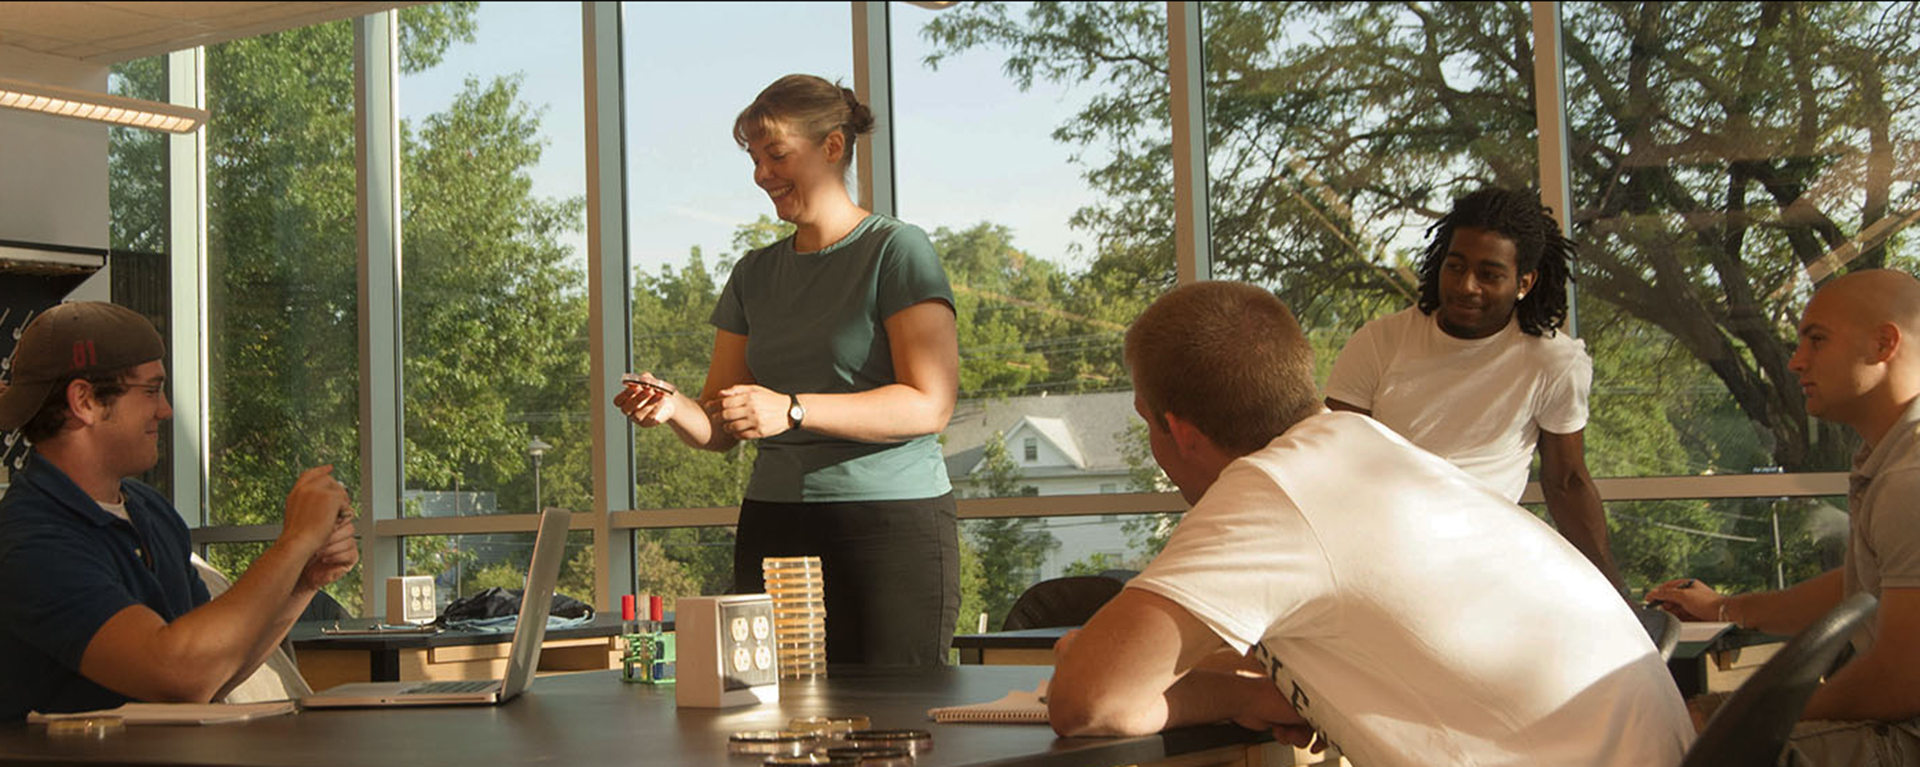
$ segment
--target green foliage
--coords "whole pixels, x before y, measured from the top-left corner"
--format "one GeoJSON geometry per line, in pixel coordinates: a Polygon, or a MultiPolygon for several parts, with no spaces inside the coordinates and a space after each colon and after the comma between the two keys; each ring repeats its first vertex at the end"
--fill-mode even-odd
{"type": "MultiPolygon", "coordinates": [[[[989,613],[989,628],[997,630],[1013,603],[1026,588],[1038,580],[1039,569],[1048,554],[1060,546],[1058,539],[1047,531],[1043,520],[1026,518],[970,519],[962,523],[962,533],[971,543],[972,555],[981,575],[976,596],[979,611],[989,613]]],[[[963,593],[963,605],[968,601],[963,593]]]]}
{"type": "MultiPolygon", "coordinates": [[[[1569,6],[1566,35],[1581,325],[1598,364],[1588,454],[1597,474],[1839,469],[1857,442],[1842,427],[1807,418],[1795,377],[1785,367],[1805,268],[1834,252],[1852,256],[1847,268],[1914,264],[1905,236],[1870,233],[1916,201],[1916,171],[1892,156],[1920,127],[1900,111],[1920,94],[1920,50],[1905,43],[1920,31],[1920,8],[1866,3],[1612,3],[1569,6]]],[[[1370,318],[1411,304],[1424,227],[1445,211],[1451,197],[1483,184],[1531,187],[1537,177],[1531,17],[1520,3],[1221,3],[1204,9],[1209,186],[1215,275],[1271,285],[1311,329],[1322,375],[1348,332],[1370,318]]],[[[930,67],[972,49],[1002,51],[1009,80],[1024,88],[1038,80],[1097,90],[1093,100],[1052,134],[1073,149],[1099,199],[1073,219],[1100,243],[1089,280],[1111,275],[1152,295],[1171,283],[1171,148],[1166,103],[1165,14],[1158,3],[1035,3],[1016,15],[1004,3],[968,3],[926,25],[930,67]]],[[[1634,582],[1659,580],[1727,549],[1732,519],[1700,503],[1673,501],[1615,518],[1615,547],[1634,582]]],[[[1814,540],[1795,538],[1786,551],[1815,552],[1814,540]]]]}

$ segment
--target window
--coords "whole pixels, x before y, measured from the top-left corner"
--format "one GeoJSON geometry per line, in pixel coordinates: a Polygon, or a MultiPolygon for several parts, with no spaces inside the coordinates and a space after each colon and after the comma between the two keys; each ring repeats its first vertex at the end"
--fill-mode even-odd
{"type": "Polygon", "coordinates": [[[961,580],[964,588],[956,631],[967,634],[979,630],[983,615],[988,631],[999,630],[1009,608],[1033,583],[1054,578],[1138,571],[1160,551],[1172,529],[1171,520],[1157,514],[980,519],[961,521],[961,580]]]}
{"type": "MultiPolygon", "coordinates": [[[[169,217],[168,134],[110,126],[108,147],[109,257],[110,301],[145,315],[171,343],[170,309],[169,217]]],[[[113,65],[109,75],[110,94],[161,102],[167,101],[167,56],[156,56],[113,65]]],[[[172,439],[160,439],[159,460],[154,467],[137,478],[170,497],[172,490],[172,439]]]]}
{"type": "Polygon", "coordinates": [[[1202,9],[1206,54],[1207,159],[1215,278],[1252,281],[1273,288],[1300,319],[1313,343],[1321,383],[1347,338],[1366,321],[1412,306],[1419,292],[1418,267],[1428,227],[1451,207],[1452,199],[1486,185],[1538,187],[1532,61],[1513,56],[1531,47],[1531,18],[1525,3],[1441,3],[1413,9],[1402,3],[1307,4],[1209,1],[1202,9]]]}
{"type": "Polygon", "coordinates": [[[891,14],[899,217],[930,232],[956,294],[962,369],[960,400],[943,438],[949,474],[961,497],[1089,493],[1102,477],[1125,477],[1145,452],[1145,430],[1135,431],[1130,383],[1121,358],[1125,325],[1173,280],[1171,167],[1167,160],[1165,3],[1011,3],[958,5],[938,12],[896,4],[891,14]],[[1030,473],[1021,467],[1039,461],[1037,438],[1027,438],[1016,461],[1004,441],[1024,422],[1069,454],[1072,470],[1030,473]],[[1036,59],[1030,75],[1015,75],[1014,59],[1036,59]],[[1087,31],[1071,38],[1050,33],[1058,28],[1087,31]],[[1082,70],[1084,59],[1113,62],[1082,70]]]}
{"type": "MultiPolygon", "coordinates": [[[[845,5],[793,3],[731,4],[661,2],[624,5],[630,245],[628,257],[633,276],[633,369],[651,373],[696,396],[703,389],[715,333],[708,320],[734,261],[749,250],[772,243],[791,231],[752,182],[752,163],[731,137],[734,118],[771,82],[789,73],[808,73],[852,85],[852,45],[848,11],[845,5]]],[[[635,429],[638,508],[726,507],[740,502],[755,454],[750,443],[721,455],[690,450],[665,428],[635,429]]]]}
{"type": "MultiPolygon", "coordinates": [[[[512,590],[524,589],[533,551],[535,535],[530,533],[416,536],[405,538],[403,574],[435,576],[436,613],[453,601],[495,587],[512,590]]],[[[556,593],[594,605],[593,578],[593,550],[590,531],[570,531],[556,593]]]]}
{"type": "MultiPolygon", "coordinates": [[[[237,525],[279,522],[287,492],[305,468],[331,463],[335,476],[350,487],[358,487],[358,392],[353,45],[352,25],[344,20],[211,46],[206,50],[207,127],[207,265],[210,524],[237,525]]],[[[244,572],[254,551],[241,546],[210,550],[211,563],[232,578],[244,572]]],[[[359,569],[331,589],[357,608],[359,569]]]]}
{"type": "Polygon", "coordinates": [[[1805,497],[1799,498],[1691,500],[1683,499],[1607,503],[1613,530],[1613,548],[1631,593],[1640,593],[1673,577],[1698,577],[1724,593],[1775,589],[1791,585],[1840,566],[1848,539],[1848,515],[1845,497],[1805,497]]]}
{"type": "Polygon", "coordinates": [[[1859,442],[1848,428],[1807,417],[1797,378],[1786,366],[1811,278],[1855,268],[1887,265],[1914,270],[1918,253],[1903,232],[1914,220],[1915,171],[1895,158],[1915,147],[1916,64],[1909,43],[1920,12],[1911,6],[1838,3],[1788,7],[1753,3],[1575,3],[1564,6],[1575,236],[1582,245],[1581,326],[1596,361],[1589,454],[1598,475],[1843,471],[1859,442]],[[1697,43],[1678,47],[1654,42],[1682,39],[1697,43]]]}

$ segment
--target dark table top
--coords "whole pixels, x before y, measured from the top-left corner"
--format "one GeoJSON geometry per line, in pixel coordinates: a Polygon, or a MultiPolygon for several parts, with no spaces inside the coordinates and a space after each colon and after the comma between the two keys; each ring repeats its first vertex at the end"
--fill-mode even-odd
{"type": "Polygon", "coordinates": [[[962,635],[954,636],[953,647],[964,649],[1051,649],[1057,640],[1079,626],[1068,626],[962,635]]]}
{"type": "Polygon", "coordinates": [[[918,757],[916,766],[1013,765],[1036,767],[1101,767],[1141,763],[1220,747],[1257,743],[1266,737],[1228,724],[1191,728],[1140,738],[1060,739],[1045,725],[937,724],[925,718],[928,707],[993,701],[1014,688],[1031,689],[1052,672],[1046,667],[946,667],[926,669],[887,669],[834,666],[825,680],[785,685],[779,703],[729,709],[675,709],[672,686],[622,684],[616,671],[540,677],[528,694],[501,706],[309,711],[242,724],[201,727],[132,726],[102,741],[51,739],[42,726],[0,724],[0,763],[65,761],[128,764],[310,766],[557,764],[578,767],[597,765],[758,765],[762,758],[727,754],[727,736],[734,731],[779,728],[794,716],[867,715],[878,728],[918,728],[932,731],[936,748],[918,757]]]}
{"type": "MultiPolygon", "coordinates": [[[[511,628],[499,631],[449,630],[432,633],[402,633],[374,635],[335,636],[322,633],[322,628],[334,626],[334,620],[297,623],[289,632],[288,637],[297,650],[337,650],[390,651],[404,649],[498,643],[510,642],[513,635],[511,628]]],[[[623,624],[619,615],[596,614],[587,624],[568,628],[547,630],[546,640],[606,637],[619,635],[623,624]]],[[[343,628],[367,627],[381,622],[373,619],[344,619],[337,622],[343,628]]],[[[664,630],[672,631],[672,623],[668,621],[664,630]]]]}

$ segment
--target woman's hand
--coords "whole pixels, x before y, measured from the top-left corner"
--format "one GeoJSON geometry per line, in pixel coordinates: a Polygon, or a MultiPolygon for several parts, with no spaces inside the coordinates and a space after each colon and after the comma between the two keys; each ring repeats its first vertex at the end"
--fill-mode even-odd
{"type": "MultiPolygon", "coordinates": [[[[676,396],[664,391],[634,383],[627,383],[614,399],[614,403],[634,424],[646,428],[657,426],[670,420],[676,411],[676,396]]],[[[642,373],[640,377],[644,380],[665,383],[647,373],[642,373]]]]}
{"type": "Polygon", "coordinates": [[[762,439],[788,432],[792,427],[788,419],[788,411],[791,404],[789,396],[757,385],[739,385],[720,390],[715,399],[707,405],[707,411],[728,434],[739,440],[762,439]]]}

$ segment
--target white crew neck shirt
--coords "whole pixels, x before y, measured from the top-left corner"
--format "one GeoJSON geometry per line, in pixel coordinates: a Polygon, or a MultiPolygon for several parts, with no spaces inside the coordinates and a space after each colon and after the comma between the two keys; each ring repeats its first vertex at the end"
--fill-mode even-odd
{"type": "Polygon", "coordinates": [[[1691,721],[1666,665],[1630,608],[1585,557],[1539,519],[1450,464],[1356,413],[1323,413],[1300,422],[1264,449],[1233,462],[1179,523],[1163,552],[1128,585],[1166,597],[1190,612],[1237,652],[1251,652],[1298,711],[1358,766],[1460,765],[1674,767],[1694,737],[1691,721]]]}
{"type": "Polygon", "coordinates": [[[1513,500],[1519,499],[1525,487],[1539,433],[1572,434],[1586,426],[1593,365],[1582,341],[1558,332],[1551,337],[1526,335],[1514,320],[1496,334],[1480,339],[1457,339],[1440,328],[1437,315],[1424,314],[1416,306],[1368,323],[1354,334],[1335,361],[1324,396],[1370,411],[1375,419],[1422,448],[1443,457],[1513,500]]]}

